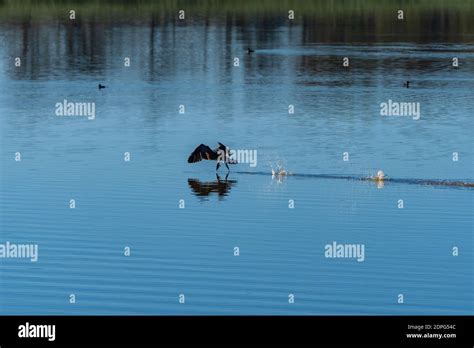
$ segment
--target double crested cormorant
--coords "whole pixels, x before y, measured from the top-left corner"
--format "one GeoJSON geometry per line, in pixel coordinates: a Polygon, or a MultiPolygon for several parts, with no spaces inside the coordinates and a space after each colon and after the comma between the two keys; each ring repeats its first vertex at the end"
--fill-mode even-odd
{"type": "Polygon", "coordinates": [[[228,149],[223,143],[217,143],[220,145],[213,151],[208,145],[201,144],[194,150],[188,158],[188,163],[194,163],[198,162],[202,160],[213,160],[217,161],[216,172],[219,168],[221,162],[224,162],[228,170],[230,171],[228,163],[232,164],[236,164],[237,162],[229,157],[228,149]]]}

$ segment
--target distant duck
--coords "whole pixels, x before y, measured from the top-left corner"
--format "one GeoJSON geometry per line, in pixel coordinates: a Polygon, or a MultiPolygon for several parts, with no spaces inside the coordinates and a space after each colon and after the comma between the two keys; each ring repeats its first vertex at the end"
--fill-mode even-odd
{"type": "Polygon", "coordinates": [[[405,87],[408,88],[409,88],[410,81],[406,81],[404,84],[405,87]]]}
{"type": "Polygon", "coordinates": [[[98,90],[105,88],[106,88],[106,86],[99,83],[98,88],[100,89],[98,90]]]}
{"type": "Polygon", "coordinates": [[[248,54],[250,54],[254,52],[254,50],[250,48],[248,48],[247,51],[248,54]]]}

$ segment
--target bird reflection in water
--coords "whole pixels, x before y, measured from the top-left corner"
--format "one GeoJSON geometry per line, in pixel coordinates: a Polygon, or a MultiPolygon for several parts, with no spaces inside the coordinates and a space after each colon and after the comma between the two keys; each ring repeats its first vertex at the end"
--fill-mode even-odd
{"type": "Polygon", "coordinates": [[[200,180],[191,178],[188,179],[188,184],[192,191],[197,196],[202,200],[209,200],[206,198],[212,194],[210,193],[216,193],[219,200],[223,200],[225,196],[229,194],[232,186],[238,182],[235,180],[228,180],[228,174],[223,181],[217,173],[216,176],[217,180],[215,181],[201,182],[200,180]]]}

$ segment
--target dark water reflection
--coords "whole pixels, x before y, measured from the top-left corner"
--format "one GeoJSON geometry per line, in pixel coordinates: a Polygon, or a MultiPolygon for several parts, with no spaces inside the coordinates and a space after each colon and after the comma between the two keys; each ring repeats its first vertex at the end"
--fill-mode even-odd
{"type": "Polygon", "coordinates": [[[231,189],[237,182],[237,180],[232,180],[228,179],[228,173],[223,180],[217,173],[215,181],[210,181],[202,182],[198,179],[188,178],[188,184],[193,193],[197,196],[204,200],[209,196],[216,193],[220,201],[221,200],[230,193],[231,189]]]}
{"type": "MultiPolygon", "coordinates": [[[[107,67],[121,55],[133,54],[135,64],[139,64],[142,70],[142,78],[153,81],[178,74],[183,65],[194,66],[195,70],[207,70],[216,62],[230,61],[248,47],[271,49],[285,47],[300,47],[325,44],[338,44],[413,43],[474,42],[473,3],[450,5],[439,2],[430,5],[410,6],[396,5],[389,1],[381,6],[361,5],[357,2],[345,2],[344,6],[318,2],[307,10],[303,1],[287,4],[279,3],[257,12],[242,13],[242,8],[237,6],[233,12],[213,8],[210,2],[201,2],[197,8],[190,2],[186,21],[179,21],[176,17],[177,10],[186,6],[186,2],[162,10],[151,7],[147,15],[145,10],[136,13],[137,7],[132,4],[123,8],[113,17],[107,13],[106,7],[98,6],[95,11],[102,10],[99,15],[76,6],[77,13],[86,12],[71,21],[63,14],[71,7],[64,3],[60,6],[49,10],[50,19],[36,18],[35,13],[41,13],[42,6],[30,8],[26,4],[23,10],[31,15],[25,18],[20,10],[14,10],[7,5],[0,6],[0,12],[4,17],[0,25],[9,34],[2,37],[2,44],[11,55],[23,57],[26,66],[22,69],[8,69],[13,78],[35,79],[56,76],[58,69],[74,76],[80,71],[82,75],[95,76],[105,74],[107,67]],[[296,8],[296,19],[290,22],[285,15],[288,8],[296,8]],[[408,13],[403,21],[396,20],[396,12],[400,6],[408,13]],[[283,16],[275,16],[278,7],[283,16]]],[[[309,56],[304,56],[296,63],[302,73],[316,73],[340,67],[335,62],[341,55],[320,57],[317,52],[309,56]],[[333,61],[325,64],[320,59],[333,61]]],[[[245,69],[251,72],[268,65],[264,57],[247,61],[245,69]]],[[[274,61],[270,67],[270,74],[282,68],[282,63],[274,61]]],[[[224,63],[223,68],[226,73],[230,73],[232,66],[224,63]]],[[[413,65],[407,62],[407,68],[416,69],[413,65]]]]}

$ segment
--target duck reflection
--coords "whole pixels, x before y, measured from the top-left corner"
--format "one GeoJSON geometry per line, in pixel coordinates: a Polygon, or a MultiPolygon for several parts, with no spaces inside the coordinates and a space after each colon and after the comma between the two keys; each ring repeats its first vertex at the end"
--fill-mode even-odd
{"type": "Polygon", "coordinates": [[[216,173],[216,181],[202,182],[200,180],[191,178],[188,179],[188,184],[192,191],[197,196],[202,200],[207,200],[206,196],[207,197],[211,195],[211,193],[216,193],[219,200],[223,200],[225,196],[229,194],[232,186],[238,182],[235,180],[228,180],[228,176],[227,174],[224,180],[216,173]]]}

